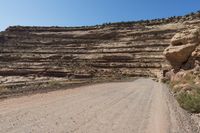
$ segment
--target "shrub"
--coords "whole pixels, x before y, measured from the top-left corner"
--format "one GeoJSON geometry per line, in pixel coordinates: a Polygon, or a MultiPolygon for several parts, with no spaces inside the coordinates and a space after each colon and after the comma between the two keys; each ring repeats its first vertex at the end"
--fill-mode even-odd
{"type": "Polygon", "coordinates": [[[176,95],[176,98],[179,103],[181,107],[188,111],[192,113],[200,113],[200,86],[196,85],[195,84],[195,75],[189,73],[181,79],[177,81],[171,81],[169,85],[172,90],[176,95]],[[183,84],[188,84],[190,88],[190,91],[184,90],[185,89],[180,87],[184,87],[180,85],[185,85],[183,84]]]}
{"type": "Polygon", "coordinates": [[[194,94],[188,94],[187,92],[183,92],[179,94],[178,93],[177,100],[182,108],[183,108],[192,113],[200,113],[200,93],[194,94]]]}
{"type": "Polygon", "coordinates": [[[60,86],[61,84],[61,82],[60,81],[52,80],[54,81],[49,81],[48,84],[50,86],[60,86]]]}
{"type": "Polygon", "coordinates": [[[0,94],[6,93],[10,91],[7,87],[3,86],[0,86],[0,94]]]}

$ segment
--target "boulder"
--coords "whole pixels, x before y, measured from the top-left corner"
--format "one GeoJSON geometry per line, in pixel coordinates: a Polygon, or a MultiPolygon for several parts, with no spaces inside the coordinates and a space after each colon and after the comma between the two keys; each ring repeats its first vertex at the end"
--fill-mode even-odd
{"type": "Polygon", "coordinates": [[[171,45],[164,50],[164,54],[166,58],[175,70],[176,69],[180,69],[183,64],[186,63],[199,44],[200,40],[200,29],[194,29],[190,30],[184,31],[180,33],[177,33],[171,40],[171,45]]]}
{"type": "Polygon", "coordinates": [[[196,28],[194,29],[186,30],[176,34],[174,36],[171,40],[171,46],[178,46],[188,44],[194,44],[192,43],[197,44],[199,43],[200,36],[199,38],[200,33],[200,29],[196,28]]]}
{"type": "Polygon", "coordinates": [[[177,46],[175,47],[171,46],[167,48],[164,52],[165,57],[166,57],[169,62],[173,67],[173,68],[178,69],[182,66],[183,63],[187,61],[191,54],[194,50],[196,45],[192,44],[186,44],[188,45],[181,46],[177,46]]]}

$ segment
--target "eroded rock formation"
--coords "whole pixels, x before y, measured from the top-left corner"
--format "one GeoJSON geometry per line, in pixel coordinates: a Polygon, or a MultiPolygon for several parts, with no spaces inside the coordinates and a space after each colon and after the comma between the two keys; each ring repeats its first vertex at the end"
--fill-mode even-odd
{"type": "Polygon", "coordinates": [[[45,84],[56,84],[57,81],[71,84],[74,83],[82,83],[92,80],[111,79],[127,77],[144,76],[154,77],[159,76],[162,69],[163,64],[165,64],[165,58],[163,54],[164,49],[169,46],[171,38],[179,31],[185,30],[187,25],[191,25],[198,26],[200,23],[200,17],[199,13],[189,15],[182,17],[174,17],[166,19],[160,19],[147,21],[120,23],[107,24],[87,27],[24,27],[18,26],[10,27],[5,31],[0,33],[0,80],[2,84],[7,87],[11,87],[12,92],[25,91],[37,89],[41,89],[40,85],[45,84]],[[36,83],[39,87],[34,87],[36,83]]]}
{"type": "MultiPolygon", "coordinates": [[[[179,69],[184,66],[184,63],[187,63],[190,57],[194,56],[196,54],[192,54],[198,46],[200,42],[200,29],[198,28],[194,29],[192,29],[184,31],[180,33],[178,33],[173,37],[171,41],[171,45],[167,48],[165,49],[164,54],[166,58],[170,63],[174,69],[179,69]]],[[[194,66],[191,62],[189,63],[194,66]]]]}
{"type": "Polygon", "coordinates": [[[171,40],[171,43],[169,47],[168,47],[164,50],[164,54],[167,60],[171,65],[172,66],[171,71],[171,72],[167,74],[171,75],[170,74],[174,75],[172,77],[173,80],[173,77],[177,77],[176,74],[176,72],[179,78],[179,70],[182,76],[183,76],[184,71],[187,72],[187,70],[198,70],[200,65],[200,28],[198,27],[191,27],[190,25],[189,29],[187,29],[176,34],[175,35],[171,40]],[[172,74],[173,73],[175,74],[172,74]]]}
{"type": "Polygon", "coordinates": [[[168,80],[171,89],[181,106],[188,111],[192,112],[193,113],[200,113],[200,60],[200,33],[199,26],[192,27],[190,26],[188,30],[182,31],[178,33],[173,37],[171,41],[171,45],[167,48],[165,49],[164,53],[167,59],[171,65],[171,70],[165,73],[163,80],[164,81],[168,80]]]}

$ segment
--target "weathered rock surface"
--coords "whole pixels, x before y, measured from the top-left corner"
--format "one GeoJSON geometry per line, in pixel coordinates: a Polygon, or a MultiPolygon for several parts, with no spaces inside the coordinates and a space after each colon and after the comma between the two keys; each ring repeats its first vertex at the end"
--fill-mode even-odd
{"type": "Polygon", "coordinates": [[[179,31],[185,30],[187,25],[198,26],[200,23],[200,16],[198,12],[197,14],[189,15],[181,17],[175,17],[169,18],[136,22],[118,23],[108,24],[86,27],[24,27],[18,26],[10,27],[5,31],[0,33],[0,78],[1,84],[10,87],[10,85],[15,92],[21,90],[22,92],[39,87],[34,87],[35,84],[39,84],[48,83],[58,78],[60,83],[60,81],[72,83],[75,82],[83,82],[92,80],[111,79],[127,77],[146,76],[154,77],[159,76],[162,68],[162,65],[165,64],[165,58],[163,54],[164,49],[169,46],[171,38],[179,31]],[[27,86],[30,86],[34,84],[31,88],[27,89],[27,86]]]}
{"type": "Polygon", "coordinates": [[[164,76],[167,78],[169,78],[172,82],[176,82],[181,80],[185,78],[187,74],[188,75],[197,75],[197,78],[199,74],[200,76],[200,49],[199,51],[200,45],[200,30],[199,26],[195,26],[193,27],[189,26],[188,29],[185,30],[178,33],[171,39],[171,43],[169,47],[168,47],[164,50],[164,54],[166,58],[171,65],[171,70],[167,72],[164,76]]]}
{"type": "Polygon", "coordinates": [[[173,37],[171,41],[171,45],[167,48],[165,49],[164,54],[166,58],[175,69],[180,69],[181,66],[183,66],[183,64],[187,62],[192,55],[192,51],[193,53],[197,47],[200,43],[200,29],[192,29],[188,30],[178,33],[173,37]]]}
{"type": "MultiPolygon", "coordinates": [[[[200,81],[200,49],[199,51],[200,45],[200,28],[199,30],[200,25],[194,26],[189,25],[191,26],[186,25],[187,29],[178,33],[172,38],[170,46],[164,50],[164,54],[166,58],[171,65],[171,68],[166,72],[165,70],[163,81],[169,81],[169,84],[173,93],[177,99],[181,107],[182,107],[188,111],[194,113],[200,113],[200,81]]],[[[200,120],[200,117],[197,115],[193,115],[194,120],[199,124],[200,120]]]]}

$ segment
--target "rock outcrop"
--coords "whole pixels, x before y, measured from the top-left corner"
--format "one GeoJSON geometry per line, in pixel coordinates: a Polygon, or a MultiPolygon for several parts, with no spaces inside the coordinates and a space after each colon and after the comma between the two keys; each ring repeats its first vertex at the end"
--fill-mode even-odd
{"type": "Polygon", "coordinates": [[[178,31],[182,31],[186,29],[186,25],[198,26],[200,23],[200,16],[198,12],[197,14],[188,15],[181,17],[175,17],[164,19],[149,20],[145,21],[107,24],[87,27],[24,27],[18,26],[10,27],[5,31],[0,33],[0,79],[1,85],[11,88],[5,94],[12,92],[16,93],[20,91],[21,92],[38,89],[41,90],[42,86],[46,86],[62,82],[71,84],[75,83],[77,84],[89,81],[93,81],[105,79],[111,79],[141,76],[144,77],[155,77],[160,76],[163,64],[166,64],[163,54],[164,49],[170,45],[170,40],[178,31]]]}
{"type": "Polygon", "coordinates": [[[178,101],[183,108],[191,112],[196,113],[200,113],[200,60],[200,52],[199,48],[200,44],[200,31],[199,26],[197,27],[191,27],[190,25],[190,29],[185,30],[178,33],[173,37],[171,41],[171,45],[167,48],[165,49],[164,53],[167,59],[171,65],[171,70],[165,73],[164,81],[168,80],[172,90],[178,101]]]}
{"type": "Polygon", "coordinates": [[[173,37],[171,41],[171,45],[167,48],[165,49],[164,54],[166,58],[172,66],[175,69],[179,69],[188,61],[191,56],[192,58],[193,53],[200,43],[200,30],[199,28],[197,29],[192,29],[184,31],[180,33],[178,33],[173,37]]]}

